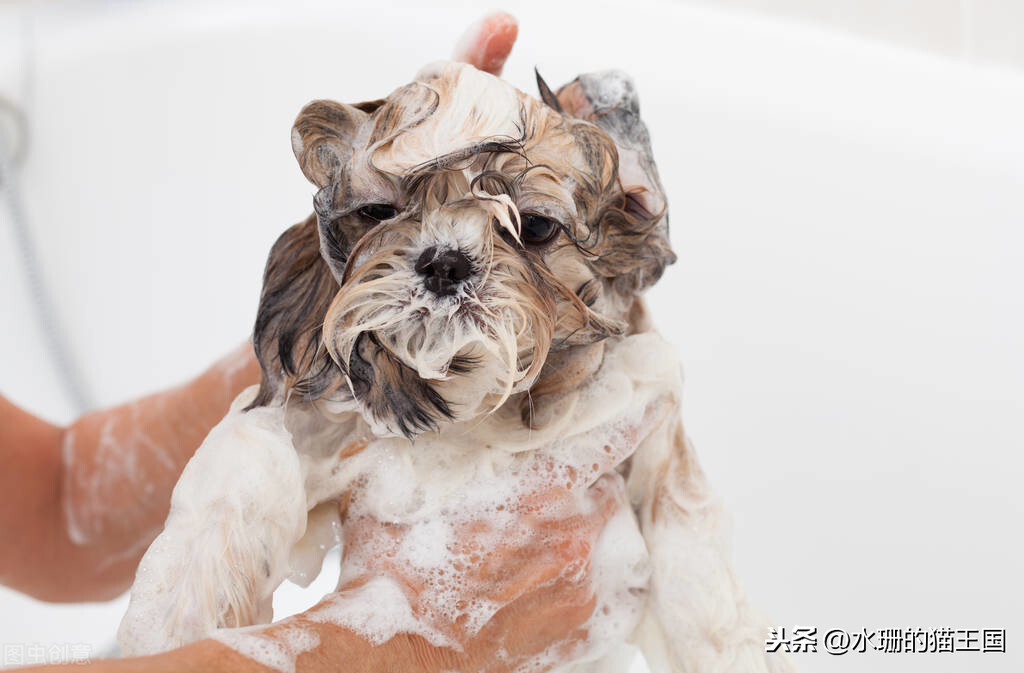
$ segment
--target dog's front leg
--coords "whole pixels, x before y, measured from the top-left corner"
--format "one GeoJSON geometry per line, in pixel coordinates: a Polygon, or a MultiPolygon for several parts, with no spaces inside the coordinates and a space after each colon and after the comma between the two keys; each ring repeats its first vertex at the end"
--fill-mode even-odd
{"type": "Polygon", "coordinates": [[[765,641],[769,634],[769,623],[747,601],[732,566],[728,517],[711,491],[677,414],[642,444],[633,458],[628,486],[633,502],[639,504],[638,516],[652,563],[651,591],[647,611],[635,635],[653,673],[780,673],[794,670],[790,661],[781,654],[765,652],[765,641]]]}
{"type": "Polygon", "coordinates": [[[271,596],[288,572],[288,551],[305,530],[307,510],[301,465],[284,422],[284,410],[280,407],[262,407],[242,411],[255,395],[255,386],[239,394],[227,416],[208,435],[183,472],[173,492],[170,512],[164,529],[144,555],[131,590],[131,602],[118,632],[119,645],[125,655],[143,655],[171,649],[210,635],[217,628],[267,622],[272,618],[271,596]]]}

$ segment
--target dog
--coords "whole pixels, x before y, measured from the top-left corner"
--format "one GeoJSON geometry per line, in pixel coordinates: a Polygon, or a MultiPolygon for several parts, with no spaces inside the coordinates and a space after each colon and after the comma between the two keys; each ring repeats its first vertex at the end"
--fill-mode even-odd
{"type": "Polygon", "coordinates": [[[556,483],[581,492],[599,481],[630,502],[594,550],[596,606],[585,641],[561,659],[534,662],[539,669],[609,671],[626,639],[639,646],[653,671],[790,671],[788,660],[765,652],[768,623],[747,603],[732,570],[724,517],[688,444],[679,415],[680,377],[673,350],[651,328],[641,296],[675,259],[669,243],[667,205],[632,81],[617,71],[581,76],[554,92],[538,74],[538,99],[470,66],[440,61],[383,99],[351,105],[315,100],[300,112],[291,134],[299,167],[315,187],[314,214],[285,232],[270,251],[253,338],[262,373],[261,383],[241,395],[188,464],[174,492],[168,523],[140,564],[118,640],[126,654],[154,653],[211,635],[259,661],[281,668],[257,633],[235,628],[271,621],[270,595],[286,576],[305,582],[318,572],[324,551],[345,536],[342,579],[372,576],[352,597],[315,607],[312,618],[342,624],[379,643],[399,632],[417,633],[435,644],[452,645],[450,624],[477,630],[501,605],[461,601],[458,569],[480,558],[452,559],[452,534],[471,517],[488,516],[499,541],[506,510],[535,489],[556,483]],[[380,576],[384,556],[422,580],[415,611],[401,585],[380,576]],[[395,558],[372,538],[382,526],[405,526],[412,541],[395,558]]]}

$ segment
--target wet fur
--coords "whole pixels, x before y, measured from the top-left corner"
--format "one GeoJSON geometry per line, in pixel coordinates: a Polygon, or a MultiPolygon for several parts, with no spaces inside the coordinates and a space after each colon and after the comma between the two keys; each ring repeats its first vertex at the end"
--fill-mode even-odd
{"type": "MultiPolygon", "coordinates": [[[[304,173],[317,187],[313,216],[285,232],[270,251],[253,339],[263,375],[255,407],[298,394],[308,401],[354,396],[367,414],[390,430],[410,437],[456,418],[461,410],[444,396],[448,379],[471,375],[483,356],[499,360],[504,371],[502,385],[490,398],[496,406],[516,394],[528,423],[533,402],[545,392],[562,388],[551,383],[577,350],[628,330],[628,313],[638,293],[657,280],[675,258],[669,247],[667,221],[656,173],[632,185],[620,180],[617,145],[609,131],[622,134],[623,118],[565,104],[539,79],[545,104],[520,94],[513,134],[473,138],[450,151],[402,166],[399,145],[436,116],[467,75],[449,67],[398,89],[385,99],[352,106],[315,100],[300,113],[293,130],[293,146],[304,173]],[[408,315],[378,297],[395,297],[418,282],[407,263],[425,229],[436,228],[440,239],[445,237],[443,218],[488,218],[471,257],[485,279],[459,300],[455,324],[439,315],[415,325],[416,291],[409,290],[408,315]],[[526,247],[518,238],[518,207],[525,195],[559,220],[559,238],[543,248],[526,247]],[[360,215],[359,206],[376,201],[396,204],[400,217],[377,224],[360,215]],[[465,349],[420,343],[447,329],[467,331],[465,349]],[[548,353],[560,353],[557,367],[546,366],[548,353]]],[[[626,122],[641,127],[633,92],[618,105],[632,115],[626,122]]]]}
{"type": "MultiPolygon", "coordinates": [[[[307,474],[301,459],[329,455],[360,419],[350,412],[354,397],[364,419],[393,434],[410,437],[504,404],[502,420],[539,428],[558,405],[546,406],[544,397],[579,387],[602,365],[607,338],[651,329],[639,295],[675,258],[669,247],[665,201],[631,82],[618,73],[581,76],[555,93],[540,79],[541,103],[459,67],[437,66],[384,99],[352,106],[314,101],[298,115],[292,145],[304,173],[317,186],[313,216],[287,230],[272,247],[253,337],[263,374],[258,394],[242,414],[244,394],[185,469],[166,527],[139,567],[151,580],[136,584],[122,630],[129,644],[144,654],[208,636],[219,627],[266,621],[270,594],[291,568],[283,551],[299,542],[310,505],[335,506],[329,470],[317,462],[307,474]],[[446,299],[429,299],[410,267],[419,249],[436,240],[457,244],[471,257],[474,280],[446,299]],[[558,238],[545,245],[525,246],[521,236],[521,215],[531,210],[559,218],[558,238]],[[244,511],[216,490],[244,466],[272,473],[238,481],[226,490],[260,487],[244,511]],[[483,101],[505,97],[498,108],[468,108],[451,117],[462,126],[445,128],[442,116],[462,86],[483,101]],[[382,222],[367,221],[358,209],[368,203],[394,203],[400,215],[382,222]],[[260,451],[265,455],[250,466],[214,460],[226,450],[260,451]],[[415,134],[437,123],[441,148],[427,157],[415,134]],[[485,373],[497,377],[481,401],[458,395],[485,373]],[[198,529],[208,542],[177,553],[160,553],[160,546],[194,538],[198,529]],[[473,125],[489,113],[507,132],[482,138],[473,125]],[[225,558],[262,560],[228,572],[220,567],[225,558]],[[294,433],[283,426],[285,408],[299,420],[294,433]],[[277,501],[266,497],[267,484],[277,487],[277,501]],[[330,402],[341,402],[341,413],[331,418],[330,402]],[[190,603],[212,587],[215,597],[190,603]]],[[[767,623],[747,602],[731,567],[727,521],[677,420],[660,423],[618,470],[625,480],[652,567],[645,612],[633,635],[654,671],[786,672],[792,669],[786,658],[764,653],[767,623]]],[[[571,669],[575,673],[610,670],[599,660],[571,669]]],[[[368,445],[363,437],[348,450],[357,453],[368,445]]]]}

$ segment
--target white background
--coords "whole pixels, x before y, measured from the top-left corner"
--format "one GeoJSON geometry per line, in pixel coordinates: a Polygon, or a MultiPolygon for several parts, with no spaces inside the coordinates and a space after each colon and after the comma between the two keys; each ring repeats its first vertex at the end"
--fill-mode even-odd
{"type": "MultiPolygon", "coordinates": [[[[505,77],[530,92],[534,64],[554,86],[584,71],[619,67],[635,77],[671,206],[672,239],[680,260],[649,295],[656,322],[687,364],[685,420],[709,476],[735,517],[735,560],[753,601],[779,625],[830,628],[1006,628],[1008,654],[797,656],[802,671],[1015,671],[1024,666],[1022,518],[1024,339],[1024,76],[755,16],[645,1],[627,4],[504,4],[521,19],[521,36],[505,77]]],[[[482,9],[469,3],[430,10],[419,4],[345,8],[338,3],[303,2],[282,9],[268,4],[131,4],[8,6],[0,15],[0,90],[24,104],[32,123],[32,148],[21,176],[28,214],[61,322],[97,404],[111,404],[187,379],[245,338],[251,328],[266,253],[277,234],[310,211],[312,190],[298,171],[289,147],[289,126],[302,103],[321,96],[351,102],[379,97],[408,80],[424,62],[447,56],[462,30],[482,9]]],[[[40,339],[5,212],[0,219],[0,392],[33,411],[60,423],[75,417],[40,339]]],[[[46,606],[5,590],[0,593],[0,642],[110,644],[125,601],[99,606],[46,606]]]]}

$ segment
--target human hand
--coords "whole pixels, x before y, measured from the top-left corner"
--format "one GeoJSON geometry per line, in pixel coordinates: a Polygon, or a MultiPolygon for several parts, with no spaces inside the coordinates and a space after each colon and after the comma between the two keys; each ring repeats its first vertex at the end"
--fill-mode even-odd
{"type": "MultiPolygon", "coordinates": [[[[389,650],[397,649],[408,632],[420,633],[440,647],[421,648],[445,670],[504,671],[526,664],[543,667],[571,661],[602,644],[588,639],[596,604],[608,604],[609,591],[638,591],[630,595],[641,601],[646,584],[644,543],[632,533],[635,529],[621,476],[614,471],[663,421],[674,405],[671,398],[658,397],[575,439],[584,449],[569,452],[580,459],[570,464],[565,455],[539,448],[520,455],[513,466],[499,472],[482,500],[468,494],[458,496],[450,509],[443,508],[416,522],[402,523],[377,518],[356,505],[342,504],[344,540],[343,587],[312,613],[355,614],[358,603],[378,599],[384,611],[411,615],[391,634],[379,634],[389,650]],[[608,550],[608,542],[598,543],[610,518],[621,516],[612,544],[629,549],[610,564],[598,549],[608,550]],[[605,578],[601,596],[595,596],[593,562],[605,578]]],[[[611,604],[630,609],[616,598],[611,604]]]]}
{"type": "MultiPolygon", "coordinates": [[[[500,673],[517,670],[531,663],[543,670],[570,661],[576,649],[589,636],[587,627],[597,602],[593,584],[592,553],[610,518],[629,509],[623,481],[618,475],[605,475],[587,491],[582,508],[567,490],[555,489],[523,505],[519,513],[521,540],[512,538],[497,547],[484,563],[468,569],[469,585],[483,590],[483,598],[503,605],[477,633],[469,634],[463,624],[456,625],[464,648],[462,655],[454,658],[455,670],[500,673]]],[[[474,546],[475,536],[468,531],[459,544],[474,546]]]]}
{"type": "Polygon", "coordinates": [[[427,576],[402,558],[401,548],[414,535],[405,527],[364,519],[346,524],[344,554],[358,555],[365,574],[347,583],[310,613],[346,612],[356,603],[367,599],[361,588],[376,577],[385,576],[398,585],[423,631],[442,637],[449,646],[432,646],[423,639],[402,631],[380,647],[389,665],[412,656],[420,665],[417,670],[504,673],[544,655],[554,664],[571,659],[571,651],[587,637],[586,624],[595,607],[591,562],[592,551],[609,520],[627,507],[623,481],[618,475],[605,475],[581,495],[559,485],[533,493],[519,502],[511,503],[501,524],[484,517],[470,518],[459,526],[447,554],[463,561],[449,566],[450,575],[443,578],[427,576]],[[458,587],[454,595],[446,595],[458,617],[453,621],[438,613],[438,584],[458,587]]]}

